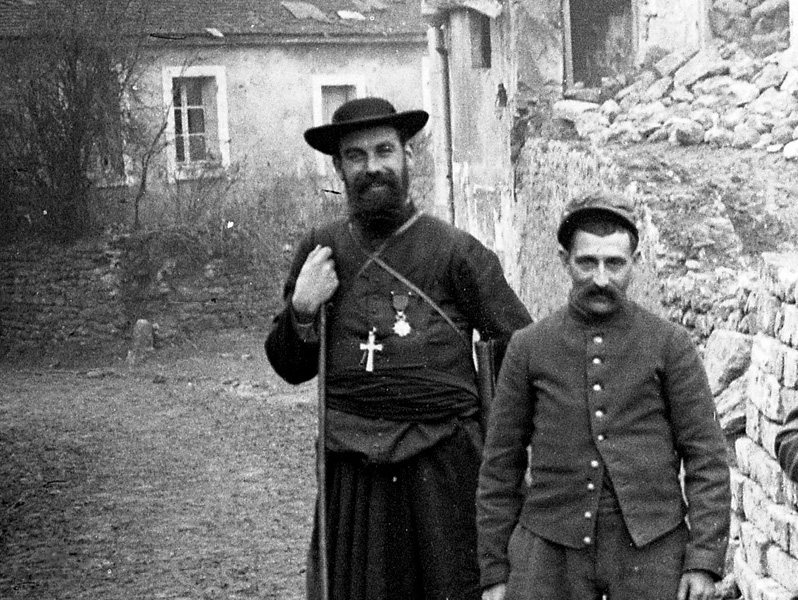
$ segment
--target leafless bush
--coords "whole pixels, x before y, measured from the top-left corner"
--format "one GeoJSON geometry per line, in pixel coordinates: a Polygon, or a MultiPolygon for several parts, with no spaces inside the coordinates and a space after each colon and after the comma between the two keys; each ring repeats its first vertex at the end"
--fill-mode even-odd
{"type": "Polygon", "coordinates": [[[94,181],[124,177],[123,149],[127,129],[135,125],[122,113],[123,99],[132,89],[138,69],[146,15],[141,4],[111,0],[57,0],[37,5],[37,15],[28,28],[32,35],[3,46],[2,77],[7,83],[0,104],[0,160],[5,166],[0,187],[7,190],[2,211],[11,217],[2,224],[6,234],[18,234],[24,228],[60,242],[74,240],[90,232],[92,219],[88,208],[90,187],[94,181]]]}

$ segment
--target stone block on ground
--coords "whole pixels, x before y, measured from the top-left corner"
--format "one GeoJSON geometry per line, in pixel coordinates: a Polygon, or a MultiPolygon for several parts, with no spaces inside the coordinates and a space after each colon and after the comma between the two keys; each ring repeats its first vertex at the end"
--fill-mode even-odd
{"type": "Polygon", "coordinates": [[[681,118],[676,117],[670,121],[670,127],[669,141],[673,144],[683,146],[697,145],[704,141],[704,127],[699,123],[691,119],[681,118]]]}
{"type": "Polygon", "coordinates": [[[716,48],[709,47],[700,51],[695,55],[683,66],[676,71],[674,77],[674,86],[688,88],[698,81],[704,78],[729,72],[729,63],[722,59],[716,48]]]}
{"type": "Polygon", "coordinates": [[[792,94],[780,91],[775,88],[771,87],[763,91],[755,100],[748,104],[748,109],[757,114],[767,115],[776,120],[787,118],[791,112],[798,108],[798,102],[792,94]]]}
{"type": "Polygon", "coordinates": [[[758,143],[761,136],[761,134],[747,123],[742,123],[734,127],[732,139],[732,147],[740,149],[749,148],[758,143]]]}
{"type": "Polygon", "coordinates": [[[721,148],[733,146],[734,136],[733,132],[722,127],[716,126],[705,131],[704,138],[705,143],[721,148]]]}
{"type": "Polygon", "coordinates": [[[707,340],[705,352],[705,366],[708,378],[713,395],[717,395],[722,391],[733,381],[737,379],[746,372],[751,362],[751,352],[754,338],[749,335],[722,329],[715,329],[707,340]]]}
{"type": "Polygon", "coordinates": [[[596,103],[586,102],[575,100],[562,100],[557,102],[553,106],[553,117],[570,121],[575,122],[577,118],[586,112],[591,111],[598,111],[600,106],[596,103]]]}
{"type": "Polygon", "coordinates": [[[745,432],[746,426],[747,381],[745,377],[741,377],[736,380],[717,396],[715,400],[715,404],[719,422],[724,434],[729,435],[745,432]]]}
{"type": "Polygon", "coordinates": [[[766,63],[758,75],[754,78],[752,83],[756,85],[762,90],[773,87],[774,88],[778,88],[785,79],[788,72],[777,63],[766,63]]]}
{"type": "Polygon", "coordinates": [[[154,328],[151,322],[144,319],[140,319],[136,321],[133,329],[131,346],[127,355],[127,363],[133,365],[139,362],[154,350],[154,328]]]}
{"type": "Polygon", "coordinates": [[[793,140],[785,145],[782,151],[783,157],[787,160],[793,160],[798,159],[798,140],[793,140]]]}
{"type": "Polygon", "coordinates": [[[657,71],[662,77],[671,76],[680,68],[687,63],[694,54],[685,53],[677,51],[670,54],[659,60],[654,66],[657,71]]]}

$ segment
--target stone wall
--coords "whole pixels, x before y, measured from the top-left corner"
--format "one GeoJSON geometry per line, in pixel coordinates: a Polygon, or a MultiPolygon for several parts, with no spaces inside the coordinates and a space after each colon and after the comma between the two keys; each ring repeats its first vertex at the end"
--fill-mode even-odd
{"type": "Polygon", "coordinates": [[[116,241],[107,240],[98,242],[83,243],[70,247],[50,247],[34,245],[22,247],[7,247],[0,249],[0,347],[8,348],[20,345],[39,345],[51,342],[90,340],[104,341],[117,337],[126,329],[127,321],[121,290],[121,263],[125,249],[116,241]]]}
{"type": "Polygon", "coordinates": [[[759,276],[746,300],[743,317],[750,325],[750,333],[718,329],[711,334],[707,343],[705,358],[708,374],[723,428],[732,445],[732,533],[728,570],[746,600],[786,600],[798,595],[798,486],[786,478],[775,457],[774,438],[789,411],[798,406],[798,254],[763,254],[759,276]]]}
{"type": "MultiPolygon", "coordinates": [[[[263,271],[256,272],[243,261],[223,256],[210,256],[191,238],[154,238],[152,234],[114,236],[66,247],[32,245],[0,248],[0,348],[6,350],[65,342],[90,343],[118,342],[129,337],[132,325],[139,319],[146,319],[156,325],[156,340],[168,340],[195,330],[234,327],[265,327],[276,307],[272,305],[279,296],[280,276],[271,277],[263,271]]],[[[277,257],[278,269],[283,270],[284,257],[277,257]]]]}
{"type": "Polygon", "coordinates": [[[554,105],[554,118],[572,124],[578,136],[598,143],[617,142],[629,143],[666,141],[683,146],[705,144],[715,147],[754,148],[771,153],[782,153],[786,159],[798,159],[798,50],[790,49],[775,52],[765,57],[754,56],[736,41],[707,47],[696,53],[675,52],[645,66],[631,78],[623,77],[606,85],[600,98],[592,101],[576,98],[562,100],[554,105]]]}
{"type": "Polygon", "coordinates": [[[714,36],[723,40],[739,42],[757,56],[766,56],[778,50],[784,50],[789,43],[789,0],[713,0],[709,12],[710,27],[714,36]]]}
{"type": "Polygon", "coordinates": [[[671,275],[664,279],[661,286],[661,301],[668,319],[684,326],[693,333],[697,345],[702,346],[716,329],[738,332],[744,334],[749,334],[753,331],[752,317],[749,306],[752,290],[755,284],[755,273],[747,271],[735,271],[723,267],[713,270],[689,270],[685,275],[671,275]]]}

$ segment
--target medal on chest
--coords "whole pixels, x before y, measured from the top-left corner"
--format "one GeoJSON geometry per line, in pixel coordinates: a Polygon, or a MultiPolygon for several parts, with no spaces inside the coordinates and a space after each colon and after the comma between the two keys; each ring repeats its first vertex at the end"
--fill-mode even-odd
{"type": "Polygon", "coordinates": [[[395,311],[395,322],[393,326],[393,330],[395,334],[401,337],[407,336],[412,330],[411,326],[408,320],[405,312],[409,304],[409,292],[407,293],[391,292],[392,298],[392,305],[395,311]]]}

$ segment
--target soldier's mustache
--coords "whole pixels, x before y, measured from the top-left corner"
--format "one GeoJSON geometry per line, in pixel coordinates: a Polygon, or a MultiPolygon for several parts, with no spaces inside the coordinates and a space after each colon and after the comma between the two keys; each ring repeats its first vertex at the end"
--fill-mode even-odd
{"type": "Polygon", "coordinates": [[[603,288],[593,287],[586,290],[584,294],[587,299],[600,299],[612,301],[616,301],[620,295],[612,287],[603,288]]]}

